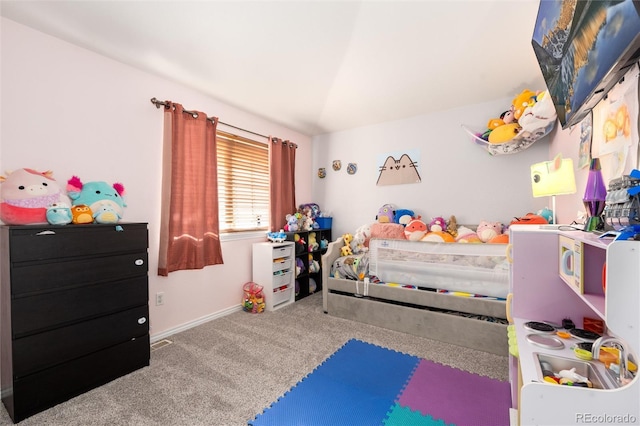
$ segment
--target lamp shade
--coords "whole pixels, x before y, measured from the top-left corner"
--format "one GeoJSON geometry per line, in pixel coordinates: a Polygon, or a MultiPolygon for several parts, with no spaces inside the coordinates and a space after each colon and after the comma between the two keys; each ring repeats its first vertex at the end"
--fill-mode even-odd
{"type": "Polygon", "coordinates": [[[576,192],[576,185],[572,159],[564,159],[558,156],[554,160],[537,163],[531,166],[531,173],[532,191],[534,197],[542,197],[567,194],[572,194],[576,192]]]}

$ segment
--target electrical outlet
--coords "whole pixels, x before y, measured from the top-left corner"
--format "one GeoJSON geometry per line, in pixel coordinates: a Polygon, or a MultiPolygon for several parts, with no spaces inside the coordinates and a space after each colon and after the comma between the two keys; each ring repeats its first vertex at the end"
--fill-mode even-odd
{"type": "Polygon", "coordinates": [[[156,306],[159,306],[164,304],[164,294],[163,292],[159,292],[157,293],[156,294],[156,306]]]}

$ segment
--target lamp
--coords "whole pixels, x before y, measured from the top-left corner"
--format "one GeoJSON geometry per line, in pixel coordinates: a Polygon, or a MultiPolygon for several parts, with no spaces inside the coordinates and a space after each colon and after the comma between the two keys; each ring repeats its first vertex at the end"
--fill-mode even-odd
{"type": "Polygon", "coordinates": [[[559,153],[553,160],[534,164],[531,167],[532,190],[534,198],[552,196],[552,203],[553,223],[557,225],[555,195],[572,194],[576,192],[575,178],[572,159],[563,159],[559,153]]]}
{"type": "Polygon", "coordinates": [[[587,182],[583,198],[583,202],[589,216],[584,231],[592,231],[603,228],[604,223],[601,217],[604,210],[607,191],[602,174],[600,162],[599,158],[593,158],[590,163],[587,182]]]}

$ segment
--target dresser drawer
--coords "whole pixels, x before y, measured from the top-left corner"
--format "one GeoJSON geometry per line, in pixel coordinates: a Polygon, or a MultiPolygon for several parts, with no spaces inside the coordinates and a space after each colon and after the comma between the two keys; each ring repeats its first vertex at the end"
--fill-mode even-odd
{"type": "Polygon", "coordinates": [[[74,360],[14,381],[12,398],[3,400],[14,421],[18,422],[31,415],[48,408],[133,371],[149,365],[150,354],[149,339],[147,335],[74,360]]]}
{"type": "Polygon", "coordinates": [[[28,297],[16,298],[12,304],[12,312],[13,338],[19,338],[27,334],[57,327],[81,320],[118,312],[148,303],[148,288],[147,275],[128,279],[74,288],[28,297]]]}
{"type": "Polygon", "coordinates": [[[133,309],[56,329],[14,340],[13,345],[13,353],[14,357],[13,366],[14,378],[18,378],[58,364],[66,362],[114,345],[147,335],[149,330],[148,317],[148,307],[144,305],[133,309]]]}
{"type": "Polygon", "coordinates": [[[148,244],[147,224],[113,224],[107,225],[91,224],[90,225],[36,226],[11,227],[9,231],[11,240],[10,251],[10,259],[12,263],[19,262],[52,259],[81,256],[102,255],[118,252],[146,251],[148,244]]]}
{"type": "Polygon", "coordinates": [[[147,276],[148,270],[148,253],[144,252],[99,257],[95,258],[82,258],[62,259],[58,262],[30,264],[26,263],[15,265],[12,271],[11,284],[11,293],[13,297],[45,292],[50,292],[65,288],[89,285],[97,283],[118,280],[138,276],[147,276]]]}

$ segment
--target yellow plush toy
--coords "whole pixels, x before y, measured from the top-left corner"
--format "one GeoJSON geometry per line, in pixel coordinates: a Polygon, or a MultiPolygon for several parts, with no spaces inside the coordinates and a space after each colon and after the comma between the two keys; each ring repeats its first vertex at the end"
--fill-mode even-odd
{"type": "Polygon", "coordinates": [[[513,114],[515,119],[518,120],[522,115],[525,109],[530,106],[535,102],[536,93],[530,90],[526,89],[514,98],[513,103],[513,114]]]}
{"type": "Polygon", "coordinates": [[[341,256],[345,256],[352,255],[353,253],[350,244],[353,239],[353,238],[352,234],[347,233],[342,235],[342,239],[343,239],[345,245],[341,248],[341,256]]]}

